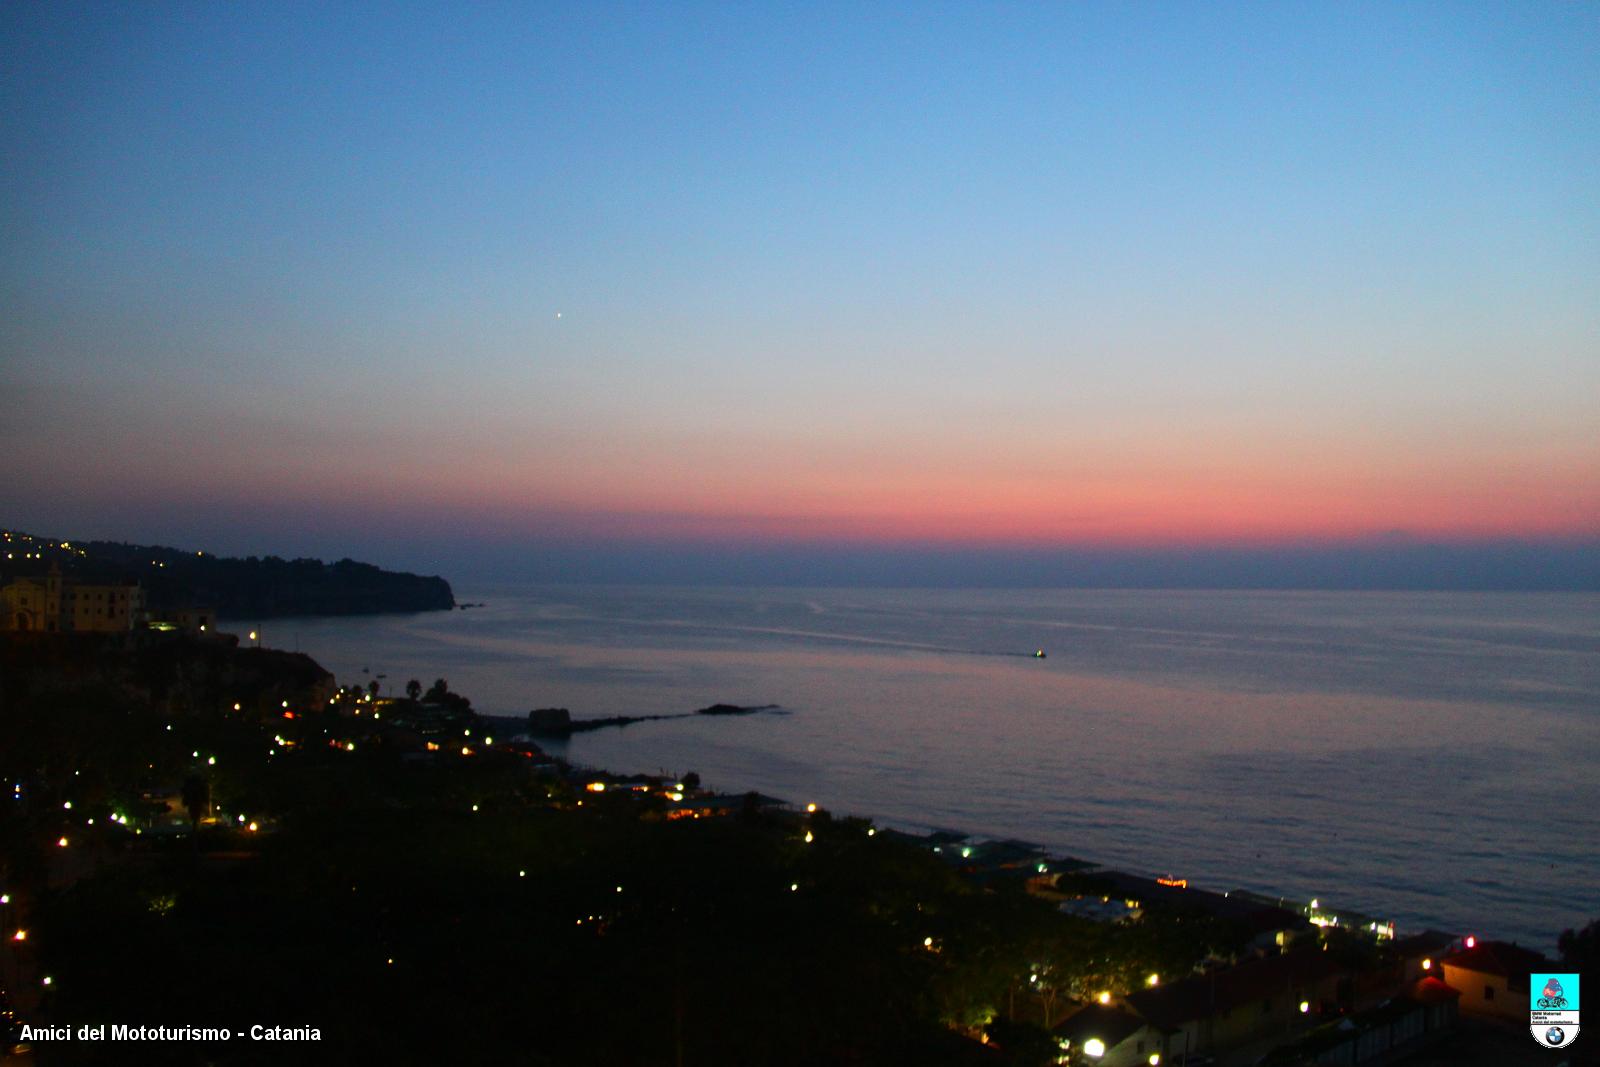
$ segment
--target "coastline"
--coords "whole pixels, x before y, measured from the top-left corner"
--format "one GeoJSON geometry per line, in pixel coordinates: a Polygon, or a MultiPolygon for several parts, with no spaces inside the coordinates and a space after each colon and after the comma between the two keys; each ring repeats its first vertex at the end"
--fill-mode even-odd
{"type": "Polygon", "coordinates": [[[584,763],[622,768],[693,767],[709,779],[878,815],[892,824],[1027,839],[1119,866],[1300,899],[1331,898],[1386,911],[1405,927],[1463,928],[1490,916],[1505,937],[1542,946],[1576,919],[1560,902],[1581,900],[1600,877],[1600,859],[1544,843],[1592,836],[1600,789],[1569,755],[1600,744],[1588,697],[1600,669],[1580,643],[1600,596],[1151,594],[1038,591],[709,590],[545,587],[462,591],[485,608],[437,615],[311,621],[299,643],[347,679],[369,664],[396,691],[412,662],[447,677],[483,711],[522,717],[530,707],[566,706],[586,716],[683,713],[713,697],[744,704],[781,703],[792,714],[719,723],[682,720],[591,732],[553,749],[584,763]],[[952,656],[921,648],[1047,645],[1046,661],[952,656]],[[1528,835],[1496,814],[1509,799],[1549,812],[1548,834],[1528,835]]]}

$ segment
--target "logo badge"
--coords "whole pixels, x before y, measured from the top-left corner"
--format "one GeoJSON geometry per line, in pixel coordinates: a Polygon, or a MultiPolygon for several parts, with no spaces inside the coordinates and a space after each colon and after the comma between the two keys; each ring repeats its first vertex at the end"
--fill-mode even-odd
{"type": "Polygon", "coordinates": [[[1580,975],[1576,973],[1535,973],[1530,975],[1530,1029],[1536,1041],[1547,1048],[1565,1048],[1575,1040],[1579,1032],[1580,975]]]}

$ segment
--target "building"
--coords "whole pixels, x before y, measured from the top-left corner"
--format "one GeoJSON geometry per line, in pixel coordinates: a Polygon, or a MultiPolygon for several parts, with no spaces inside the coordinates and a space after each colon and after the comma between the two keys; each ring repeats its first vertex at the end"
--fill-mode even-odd
{"type": "Polygon", "coordinates": [[[1121,1008],[1089,1003],[1067,1017],[1052,1033],[1069,1062],[1091,1062],[1104,1067],[1143,1067],[1162,1063],[1163,1034],[1147,1021],[1121,1008]]]}
{"type": "Polygon", "coordinates": [[[56,568],[45,576],[17,578],[0,590],[0,629],[15,631],[51,632],[127,632],[142,624],[145,616],[144,591],[137,583],[92,584],[62,577],[56,568]]]}
{"type": "Polygon", "coordinates": [[[1439,960],[1445,983],[1461,992],[1460,1007],[1461,1013],[1496,1017],[1526,1024],[1529,1010],[1529,978],[1531,973],[1548,969],[1547,960],[1540,954],[1506,942],[1490,941],[1471,943],[1471,947],[1439,960]]]}
{"type": "Polygon", "coordinates": [[[1108,869],[1095,872],[1088,877],[1103,888],[1103,898],[1107,903],[1121,901],[1130,917],[1149,910],[1200,911],[1231,923],[1249,932],[1253,948],[1268,950],[1286,947],[1297,938],[1312,932],[1312,923],[1303,916],[1248,893],[1219,893],[1190,886],[1185,878],[1151,878],[1108,869]]]}
{"type": "Polygon", "coordinates": [[[1407,1057],[1451,1035],[1456,1028],[1459,992],[1432,976],[1415,981],[1405,992],[1362,1012],[1319,1027],[1297,1041],[1273,1051],[1260,1061],[1261,1067],[1350,1067],[1363,1064],[1385,1065],[1407,1057]]]}
{"type": "Polygon", "coordinates": [[[1442,974],[1439,964],[1440,959],[1461,946],[1463,940],[1459,935],[1433,930],[1423,932],[1394,940],[1390,947],[1396,958],[1400,981],[1411,983],[1426,977],[1440,978],[1442,974]]]}
{"type": "Polygon", "coordinates": [[[1331,954],[1309,946],[1128,994],[1125,1006],[1163,1036],[1159,1051],[1165,1063],[1180,1062],[1184,1054],[1211,1054],[1266,1042],[1288,1040],[1320,1018],[1323,1009],[1339,1003],[1341,982],[1348,976],[1331,954]]]}
{"type": "Polygon", "coordinates": [[[152,629],[167,631],[179,630],[191,633],[211,633],[215,631],[215,612],[212,608],[191,606],[165,609],[149,613],[149,624],[152,629]]]}

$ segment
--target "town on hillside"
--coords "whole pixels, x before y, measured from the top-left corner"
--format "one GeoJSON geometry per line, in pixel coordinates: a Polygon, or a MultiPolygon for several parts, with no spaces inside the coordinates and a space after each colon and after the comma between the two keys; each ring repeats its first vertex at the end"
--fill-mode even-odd
{"type": "Polygon", "coordinates": [[[204,632],[215,628],[217,617],[255,620],[290,615],[343,615],[382,612],[449,610],[457,606],[448,582],[441,578],[388,571],[346,558],[330,564],[311,559],[286,560],[276,557],[237,559],[158,546],[51,538],[0,528],[0,631],[37,632],[118,633],[146,627],[204,632]]]}
{"type": "MultiPolygon", "coordinates": [[[[1478,932],[1411,930],[1322,901],[1294,902],[1115,870],[1017,841],[908,831],[682,775],[630,775],[574,765],[545,753],[524,722],[482,716],[442,678],[383,690],[374,678],[341,685],[311,659],[195,624],[121,629],[85,627],[0,636],[0,766],[6,794],[0,805],[0,969],[9,1039],[46,1062],[79,1062],[70,1051],[20,1038],[89,1019],[136,1023],[180,1014],[198,1026],[237,1020],[318,1030],[322,1052],[362,1059],[517,1055],[532,1044],[547,1063],[955,1063],[1108,1065],[1515,1064],[1542,1053],[1526,1036],[1527,976],[1557,962],[1478,932]]],[[[199,1043],[178,1062],[252,1062],[242,1046],[199,1043]]],[[[1595,926],[1563,937],[1564,967],[1579,967],[1593,954],[1595,926]]]]}

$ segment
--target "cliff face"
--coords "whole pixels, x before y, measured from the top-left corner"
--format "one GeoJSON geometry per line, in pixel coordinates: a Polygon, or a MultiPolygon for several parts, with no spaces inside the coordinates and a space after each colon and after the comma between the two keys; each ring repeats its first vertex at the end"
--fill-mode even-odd
{"type": "Polygon", "coordinates": [[[0,634],[0,716],[9,705],[46,694],[98,689],[117,690],[154,709],[178,715],[230,714],[235,703],[246,716],[276,717],[286,700],[293,707],[322,707],[335,692],[335,678],[307,655],[270,649],[240,648],[232,638],[178,634],[26,634],[0,634]]]}

